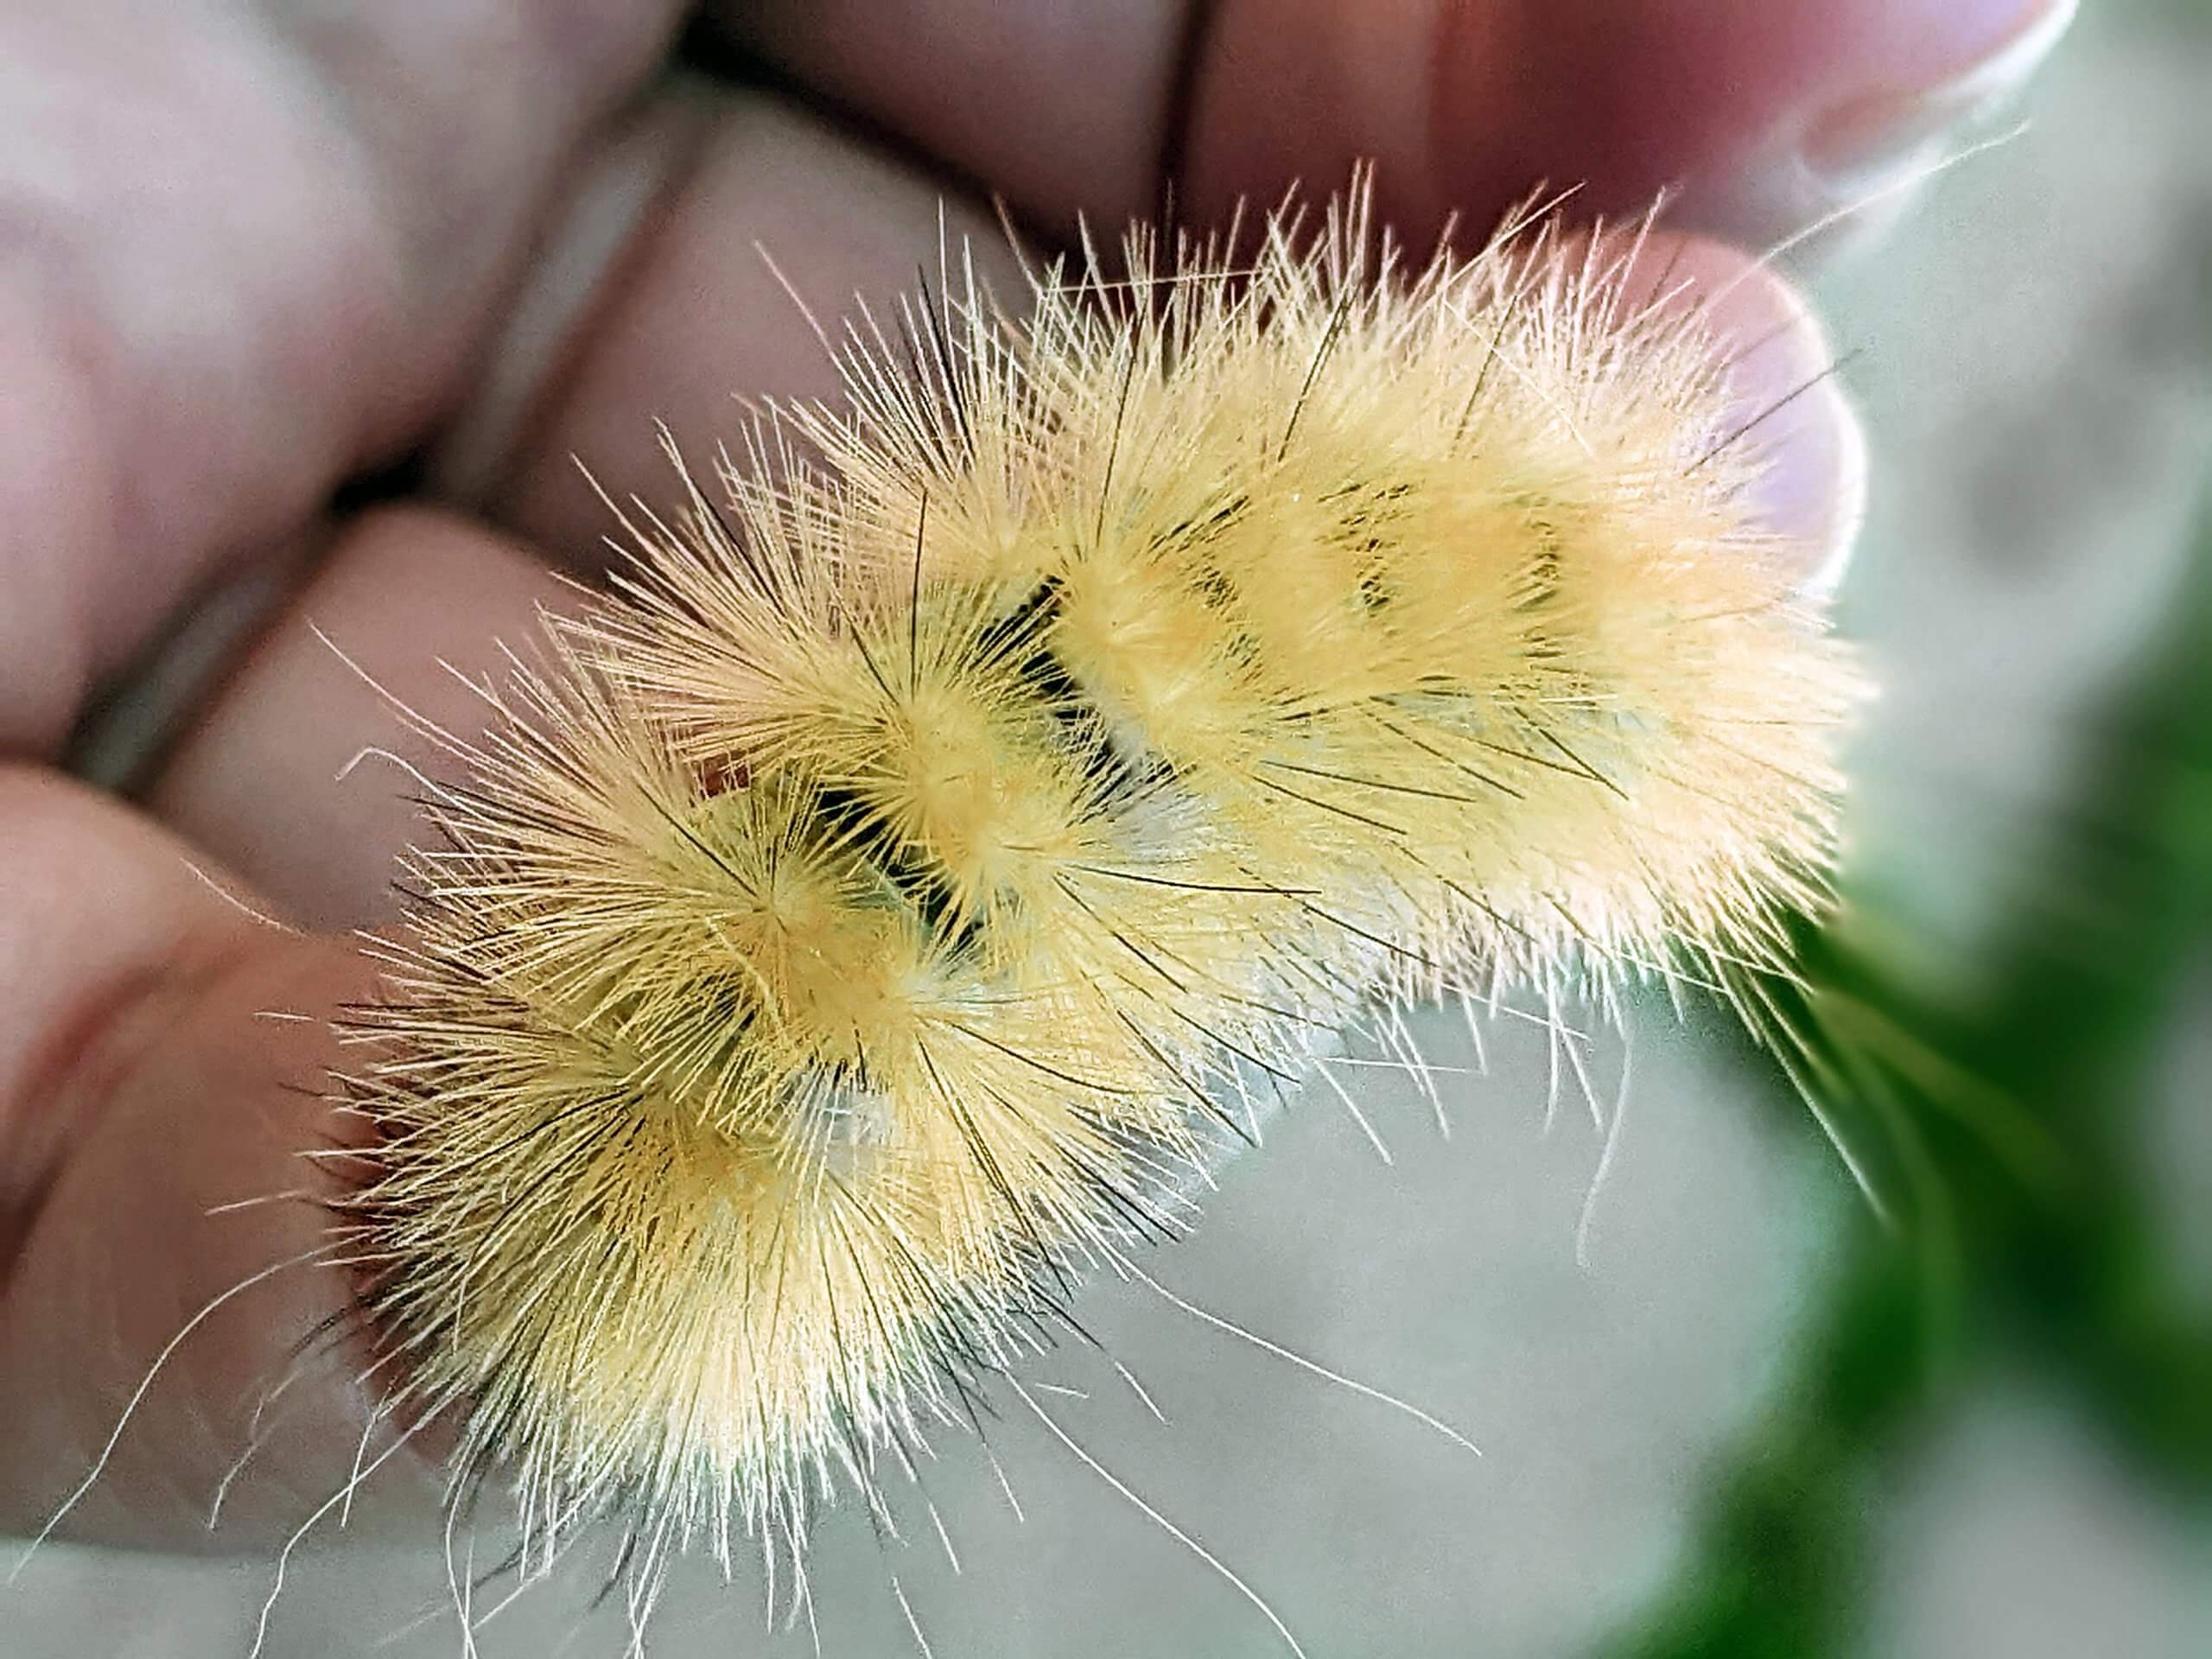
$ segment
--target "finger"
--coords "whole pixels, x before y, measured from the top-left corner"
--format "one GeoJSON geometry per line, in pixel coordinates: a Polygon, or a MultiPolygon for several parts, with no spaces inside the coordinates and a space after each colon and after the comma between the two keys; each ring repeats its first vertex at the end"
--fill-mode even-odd
{"type": "Polygon", "coordinates": [[[348,527],[305,587],[280,613],[173,752],[147,797],[152,810],[306,925],[328,931],[372,925],[394,912],[395,855],[419,837],[420,777],[450,779],[454,761],[401,721],[392,698],[463,739],[479,734],[490,721],[490,704],[470,686],[505,678],[502,644],[527,654],[538,637],[537,609],[575,601],[530,550],[447,514],[415,510],[374,512],[348,527]]]}
{"type": "Polygon", "coordinates": [[[1865,517],[1868,481],[1866,435],[1837,372],[1839,362],[1819,321],[1798,290],[1776,270],[1733,248],[1696,237],[1662,233],[1643,243],[1624,274],[1626,293],[1658,295],[1666,308],[1700,312],[1729,365],[1732,441],[1747,448],[1757,475],[1754,504],[1763,524],[1777,537],[1772,555],[1784,562],[1800,588],[1812,597],[1827,597],[1840,582],[1865,517]]]}
{"type": "MultiPolygon", "coordinates": [[[[873,151],[807,111],[760,93],[676,91],[642,124],[640,145],[677,153],[654,163],[626,152],[611,165],[665,179],[633,240],[617,255],[587,304],[565,276],[548,276],[569,298],[526,293],[517,313],[534,320],[501,342],[487,378],[503,389],[530,378],[506,360],[560,365],[530,396],[503,391],[460,417],[465,442],[441,450],[432,467],[442,493],[564,560],[594,561],[612,520],[601,495],[665,499],[673,481],[653,425],[663,421],[702,468],[747,416],[736,399],[827,396],[836,390],[835,369],[807,315],[834,334],[861,301],[882,310],[927,275],[936,283],[940,232],[957,270],[963,244],[973,245],[980,271],[1011,305],[1025,288],[996,223],[937,180],[873,151]]],[[[595,257],[556,238],[543,267],[551,273],[595,257]]],[[[594,234],[590,212],[572,217],[563,235],[588,242],[594,234]]],[[[598,188],[588,172],[579,189],[588,200],[598,188]]]]}
{"type": "Polygon", "coordinates": [[[95,679],[116,668],[180,599],[218,567],[302,521],[337,478],[393,453],[448,404],[528,245],[550,189],[580,138],[655,58],[678,8],[674,0],[599,9],[533,0],[495,5],[250,6],[239,0],[187,7],[96,0],[67,7],[10,7],[0,13],[0,60],[10,71],[0,118],[0,413],[10,435],[0,478],[0,752],[53,749],[95,679]]]}
{"type": "Polygon", "coordinates": [[[1107,226],[1157,211],[1164,152],[1181,113],[1173,108],[1184,66],[1198,44],[1209,0],[1114,0],[1090,5],[969,0],[833,0],[798,7],[772,0],[717,0],[705,9],[738,41],[822,97],[857,110],[949,167],[1002,194],[1021,211],[1058,229],[1077,208],[1107,226]]]}
{"type": "Polygon", "coordinates": [[[1418,0],[1128,0],[1091,7],[991,0],[832,0],[804,7],[774,0],[721,0],[714,9],[738,38],[827,97],[851,105],[1056,226],[1080,207],[1109,223],[1155,208],[1163,175],[1174,174],[1185,202],[1215,213],[1244,194],[1269,200],[1293,179],[1325,188],[1374,158],[1391,218],[1416,235],[1456,208],[1479,227],[1540,181],[1586,185],[1591,212],[1641,211],[1662,188],[1681,186],[1703,226],[1761,244],[1863,194],[1870,161],[1919,141],[2019,76],[2063,27],[2074,0],[1839,0],[1813,7],[1755,0],[1489,0],[1449,6],[1418,0]]]}
{"type": "MultiPolygon", "coordinates": [[[[0,1532],[33,1533],[54,1517],[87,1474],[99,1471],[62,1518],[67,1535],[173,1548],[255,1548],[283,1535],[345,1483],[366,1433],[371,1460],[384,1448],[345,1323],[352,1281],[328,1255],[317,1166],[298,1149],[331,1141],[340,1125],[315,1095],[335,1056],[323,1020],[340,1001],[361,995],[370,976],[353,952],[257,921],[217,893],[226,876],[198,873],[178,842],[105,799],[48,773],[0,768],[0,1532]],[[226,1475],[257,1435],[265,1438],[211,1535],[207,1516],[226,1475]],[[293,1370],[296,1344],[309,1356],[257,1426],[256,1408],[293,1370]],[[109,1452],[110,1437],[143,1383],[144,1391],[109,1452]],[[156,1371],[150,1361],[181,1338],[156,1371]]],[[[435,1494],[426,1471],[403,1452],[383,1471],[364,1508],[429,1514],[435,1494]]]]}
{"type": "MultiPolygon", "coordinates": [[[[1227,4],[1206,50],[1188,156],[1198,194],[1207,200],[1289,174],[1330,178],[1362,156],[1377,156],[1391,207],[1408,225],[1432,224],[1454,207],[1491,207],[1541,181],[1585,188],[1579,211],[1610,214],[1639,212],[1662,190],[1681,189],[1685,220],[1757,245],[1791,232],[1864,193],[1864,177],[1844,180],[1845,158],[1828,154],[1832,129],[1888,98],[1899,124],[1914,118],[1914,94],[1934,98],[2029,41],[2046,45],[2072,0],[1840,0],[1818,6],[1770,5],[1760,0],[1702,0],[1623,5],[1616,0],[1510,0],[1440,8],[1397,3],[1387,10],[1397,28],[1338,0],[1227,4]]],[[[1892,135],[1876,120],[1855,141],[1869,153],[1892,135]]]]}

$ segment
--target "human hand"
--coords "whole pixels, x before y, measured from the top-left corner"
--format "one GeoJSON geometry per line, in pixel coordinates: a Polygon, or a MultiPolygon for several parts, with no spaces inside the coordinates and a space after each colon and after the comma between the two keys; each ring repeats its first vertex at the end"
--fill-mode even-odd
{"type": "MultiPolygon", "coordinates": [[[[950,234],[997,241],[963,181],[1000,193],[1042,237],[1151,212],[1166,169],[1189,219],[1377,159],[1383,215],[1417,244],[1451,208],[1478,227],[1541,179],[1586,181],[1580,208],[1631,213],[1680,181],[1682,220],[1763,242],[1874,188],[1828,175],[1961,101],[1914,96],[2046,40],[2063,5],[1847,0],[1822,8],[1500,0],[1445,10],[1299,0],[1009,8],[973,0],[722,5],[696,22],[779,65],[789,92],[712,85],[664,72],[683,7],[535,0],[340,6],[91,0],[0,16],[0,393],[7,404],[0,579],[0,1525],[35,1529],[72,1491],[158,1352],[212,1299],[322,1244],[322,1215],[302,1202],[208,1211],[313,1184],[297,1151],[334,1132],[307,1088],[337,1058],[318,1016],[371,988],[371,971],[331,931],[378,921],[412,811],[383,774],[331,779],[368,743],[408,751],[373,691],[312,634],[312,621],[397,697],[456,728],[481,721],[476,699],[439,664],[483,673],[607,527],[568,456],[582,454],[613,493],[665,493],[649,422],[659,415],[696,449],[734,423],[728,395],[827,391],[827,365],[753,245],[764,244],[818,313],[906,286],[947,192],[950,234]],[[201,696],[134,808],[67,780],[51,766],[96,689],[222,583],[284,569],[304,574],[231,674],[201,696]],[[407,498],[361,513],[332,500],[343,480],[403,462],[407,498]]],[[[291,1346],[350,1306],[343,1269],[302,1265],[251,1282],[179,1345],[68,1524],[79,1535],[186,1548],[291,1346]]],[[[213,1541],[234,1548],[282,1535],[346,1478],[374,1396],[340,1366],[295,1385],[213,1541]]],[[[1787,290],[1716,245],[1659,240],[1653,275],[1719,293],[1747,408],[1767,407],[1825,365],[1826,348],[1787,290]]],[[[1763,427],[1777,459],[1770,511],[1814,571],[1829,569],[1856,518],[1859,442],[1840,396],[1818,386],[1763,427]]],[[[404,1455],[385,1484],[401,1513],[429,1505],[435,1484],[404,1455]]]]}

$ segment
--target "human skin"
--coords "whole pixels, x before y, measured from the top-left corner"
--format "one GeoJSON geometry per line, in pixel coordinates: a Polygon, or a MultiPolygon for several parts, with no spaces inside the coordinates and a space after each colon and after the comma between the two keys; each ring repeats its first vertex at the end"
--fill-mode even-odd
{"type": "MultiPolygon", "coordinates": [[[[311,1091],[338,1055],[321,1018],[373,983],[341,930],[386,919],[393,855],[411,833],[402,777],[374,765],[333,777],[371,743],[432,767],[311,623],[394,696],[458,729],[481,724],[481,707],[442,664],[480,674],[562,594],[554,570],[589,571],[609,518],[570,462],[581,454],[613,493],[667,493],[650,422],[663,417],[696,453],[737,424],[730,397],[828,393],[830,371],[756,243],[818,313],[905,288],[939,230],[995,245],[993,192],[1040,244],[1155,207],[1166,175],[1192,222],[1376,161],[1382,213],[1420,246],[1449,213],[1479,228],[1541,181],[1581,182],[1576,213],[1636,214],[1665,186],[1680,204],[1643,257],[1740,350],[1739,396],[1756,412],[1819,373],[1828,348],[1791,289],[1700,229],[1758,247],[1880,189],[1884,165],[2022,71],[2064,22],[2059,0],[1469,0],[844,1],[686,8],[645,0],[391,0],[357,4],[200,0],[10,0],[0,14],[0,1529],[36,1529],[87,1469],[155,1355],[212,1297],[321,1243],[321,1214],[297,1202],[208,1211],[314,1183],[298,1151],[337,1131],[311,1091]],[[231,672],[178,713],[175,741],[130,803],[69,779],[56,764],[92,696],[219,585],[282,567],[297,578],[231,672]],[[671,73],[671,40],[689,22],[775,68],[773,91],[671,73]],[[414,487],[365,512],[333,501],[344,480],[406,461],[414,487]]],[[[283,1534],[346,1477],[374,1397],[338,1366],[305,1374],[212,1538],[207,1505],[296,1340],[349,1301],[342,1270],[301,1267],[226,1300],[174,1354],[67,1531],[165,1548],[251,1548],[283,1534]]],[[[1842,394],[1821,382],[1761,426],[1775,465],[1765,509],[1811,584],[1830,581],[1859,517],[1861,445],[1842,394]]],[[[436,1499],[429,1466],[403,1451],[380,1484],[390,1515],[419,1522],[436,1499]]]]}

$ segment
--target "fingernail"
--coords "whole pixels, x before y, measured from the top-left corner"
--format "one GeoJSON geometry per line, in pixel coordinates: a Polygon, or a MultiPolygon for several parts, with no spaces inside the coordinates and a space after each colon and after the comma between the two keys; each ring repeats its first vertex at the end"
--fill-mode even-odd
{"type": "Polygon", "coordinates": [[[1768,554],[1796,588],[1810,598],[1831,595],[1848,563],[1867,504],[1867,447],[1861,423],[1835,372],[1836,359],[1825,331],[1798,289],[1771,269],[1719,244],[1694,238],[1649,256],[1665,274],[1658,280],[1681,288],[1683,304],[1698,306],[1728,363],[1731,406],[1719,427],[1750,463],[1750,504],[1769,539],[1768,554]]]}
{"type": "Polygon", "coordinates": [[[1794,315],[1781,334],[1766,327],[1751,338],[1764,341],[1738,364],[1735,386],[1739,427],[1759,465],[1751,491],[1761,518],[1776,539],[1775,556],[1788,566],[1800,591],[1815,599],[1831,596],[1847,567],[1866,508],[1868,461],[1866,438],[1855,409],[1835,373],[1834,353],[1816,320],[1773,278],[1763,273],[1731,300],[1742,314],[1732,324],[1738,330],[1762,310],[1794,315]],[[1763,284],[1777,290],[1770,296],[1759,295],[1763,284]]]}
{"type": "MultiPolygon", "coordinates": [[[[1959,125],[1989,115],[2021,87],[2069,28],[2079,0],[2036,0],[2035,4],[1998,7],[1997,29],[1978,55],[1969,55],[1965,67],[1929,84],[1890,87],[1853,99],[1816,120],[1804,141],[1802,162],[1836,199],[1848,200],[1876,194],[1921,160],[1934,142],[1959,125]]],[[[1989,8],[1961,3],[1953,19],[1989,8]]]]}

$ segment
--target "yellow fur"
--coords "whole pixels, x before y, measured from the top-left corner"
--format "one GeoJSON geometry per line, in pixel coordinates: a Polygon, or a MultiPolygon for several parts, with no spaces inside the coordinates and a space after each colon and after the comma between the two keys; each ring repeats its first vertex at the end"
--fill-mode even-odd
{"type": "Polygon", "coordinates": [[[728,500],[644,521],[626,594],[551,627],[548,667],[518,671],[467,786],[439,796],[410,931],[390,944],[391,997],[353,1027],[373,1054],[353,1092],[384,1128],[378,1177],[354,1205],[370,1307],[413,1409],[460,1408],[465,1467],[511,1460],[538,1546],[613,1504],[635,1504],[651,1539],[799,1536],[817,1476],[868,1473],[887,1444],[959,1415],[963,1393],[1054,1323],[1071,1273],[1184,1224],[1185,1177],[1211,1155],[1240,1095],[1299,1073],[1316,1040],[1384,999],[1655,972],[1701,980],[1778,965],[1783,918],[1821,904],[1839,785],[1831,756],[1858,685],[1753,521],[1715,346],[1694,310],[1654,307],[1528,227],[1478,255],[1407,269],[1371,237],[1358,193],[1313,237],[1279,215],[1253,268],[1132,238],[1126,278],[1042,276],[1022,321],[1002,321],[976,289],[912,302],[897,347],[868,324],[849,334],[844,405],[779,410],[721,480],[728,500]]]}

